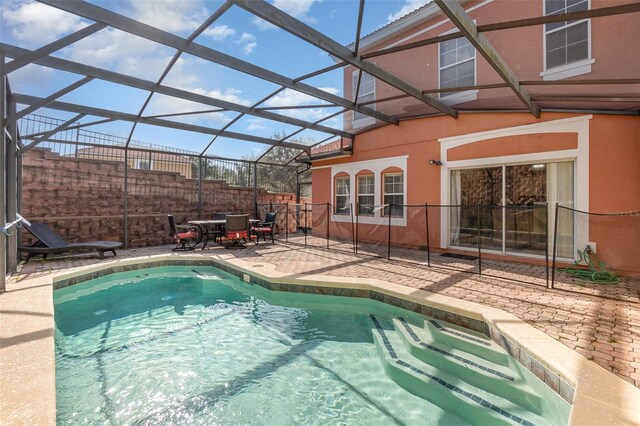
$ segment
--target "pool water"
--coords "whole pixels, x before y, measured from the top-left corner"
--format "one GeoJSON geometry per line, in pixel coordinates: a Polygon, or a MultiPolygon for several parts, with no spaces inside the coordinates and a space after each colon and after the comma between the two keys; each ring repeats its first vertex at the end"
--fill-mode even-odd
{"type": "MultiPolygon", "coordinates": [[[[250,285],[214,267],[164,267],[114,274],[55,291],[57,410],[57,424],[90,425],[247,425],[327,425],[346,424],[369,425],[401,424],[412,425],[521,424],[566,424],[568,405],[530,375],[513,396],[511,391],[500,392],[500,384],[483,385],[487,367],[465,382],[466,369],[479,369],[479,363],[494,363],[500,371],[509,371],[520,382],[525,374],[514,363],[493,355],[491,343],[479,342],[490,347],[478,356],[469,354],[463,363],[455,357],[455,344],[449,342],[444,355],[463,368],[431,362],[409,341],[415,337],[428,341],[428,324],[422,316],[367,299],[274,292],[250,285]],[[483,406],[482,400],[502,405],[508,414],[483,406]],[[430,381],[436,376],[454,388],[430,381]],[[408,359],[413,369],[407,368],[398,359],[408,359]],[[464,395],[467,390],[481,402],[464,395]]],[[[440,320],[437,325],[450,331],[449,337],[466,332],[440,320]]],[[[431,342],[428,346],[442,348],[444,343],[431,342]]]]}

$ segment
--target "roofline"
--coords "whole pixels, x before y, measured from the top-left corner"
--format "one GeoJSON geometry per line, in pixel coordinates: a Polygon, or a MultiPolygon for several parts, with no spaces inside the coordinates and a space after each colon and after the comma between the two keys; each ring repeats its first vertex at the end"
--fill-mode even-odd
{"type": "MultiPolygon", "coordinates": [[[[359,50],[362,51],[371,46],[381,42],[389,38],[394,35],[418,25],[423,22],[441,15],[446,18],[446,17],[436,3],[431,0],[431,2],[399,18],[360,38],[360,46],[359,50]]],[[[462,5],[473,0],[459,0],[462,5]]],[[[355,43],[350,43],[347,47],[353,49],[355,43]]]]}

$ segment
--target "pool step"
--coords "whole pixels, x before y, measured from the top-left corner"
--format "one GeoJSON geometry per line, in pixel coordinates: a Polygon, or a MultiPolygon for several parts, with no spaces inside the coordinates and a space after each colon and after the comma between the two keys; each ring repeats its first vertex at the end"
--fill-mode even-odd
{"type": "Polygon", "coordinates": [[[472,385],[508,400],[538,414],[542,413],[542,400],[525,382],[518,371],[476,356],[472,353],[455,348],[445,342],[437,341],[429,328],[420,328],[409,323],[403,318],[394,318],[393,323],[396,331],[405,345],[410,355],[425,363],[444,371],[446,371],[472,385]]]}
{"type": "Polygon", "coordinates": [[[467,352],[470,352],[481,358],[503,366],[509,366],[509,356],[500,346],[485,335],[457,327],[449,324],[444,324],[436,319],[426,319],[424,329],[431,334],[436,341],[440,341],[449,345],[454,348],[467,352]]]}
{"type": "Polygon", "coordinates": [[[436,366],[428,364],[412,355],[398,329],[372,315],[371,317],[374,327],[372,331],[377,348],[388,375],[401,386],[410,392],[437,405],[446,411],[453,413],[472,424],[544,426],[550,425],[537,412],[472,384],[466,381],[467,374],[459,376],[436,366]]]}

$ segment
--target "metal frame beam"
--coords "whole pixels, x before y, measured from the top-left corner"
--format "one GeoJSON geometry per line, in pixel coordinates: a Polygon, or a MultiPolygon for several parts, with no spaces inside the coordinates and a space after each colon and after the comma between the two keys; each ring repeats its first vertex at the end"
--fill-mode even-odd
{"type": "Polygon", "coordinates": [[[421,90],[402,79],[390,73],[370,62],[363,61],[348,48],[289,15],[272,5],[264,1],[244,0],[231,0],[235,4],[262,19],[325,51],[331,55],[365,72],[399,90],[453,117],[457,117],[456,110],[431,96],[423,94],[421,90]]]}
{"type": "Polygon", "coordinates": [[[565,80],[544,80],[522,81],[520,83],[521,85],[530,86],[542,86],[575,85],[627,85],[640,84],[640,78],[620,78],[618,79],[587,79],[565,80]]]}
{"type": "Polygon", "coordinates": [[[162,114],[147,115],[142,117],[151,118],[161,118],[170,117],[183,116],[192,115],[205,114],[219,112],[225,112],[230,111],[225,109],[211,109],[209,110],[204,110],[185,112],[172,113],[162,114]]]}
{"type": "Polygon", "coordinates": [[[533,97],[534,100],[541,101],[570,101],[593,102],[617,102],[638,103],[640,106],[640,96],[624,96],[590,95],[580,95],[569,94],[565,95],[538,95],[533,97]]]}
{"type": "Polygon", "coordinates": [[[296,82],[311,78],[343,67],[346,65],[346,62],[342,61],[339,62],[333,65],[320,69],[304,75],[297,78],[293,79],[294,82],[296,82]]]}
{"type": "Polygon", "coordinates": [[[59,39],[34,51],[32,51],[16,58],[8,64],[3,72],[7,74],[17,70],[35,61],[39,58],[46,56],[67,46],[76,42],[105,28],[107,25],[103,23],[95,23],[91,25],[59,39]]]}
{"type": "MultiPolygon", "coordinates": [[[[0,226],[5,226],[6,222],[6,155],[6,150],[9,145],[10,135],[4,124],[8,115],[7,98],[7,80],[6,75],[2,72],[6,66],[4,50],[0,49],[0,125],[3,127],[0,136],[0,226]]],[[[5,234],[0,233],[0,293],[6,292],[7,254],[7,250],[8,242],[5,234]]]]}
{"type": "MultiPolygon", "coordinates": [[[[12,123],[9,127],[9,133],[11,137],[11,142],[7,145],[6,158],[6,216],[7,222],[12,222],[16,220],[18,211],[17,208],[18,191],[17,187],[18,175],[18,136],[17,127],[16,123],[12,123]]],[[[7,235],[7,269],[12,273],[16,271],[18,262],[18,252],[17,248],[18,244],[18,230],[16,229],[11,235],[7,235]]],[[[7,91],[9,95],[7,110],[7,115],[14,115],[16,112],[16,104],[12,96],[11,89],[9,82],[7,80],[7,91]]]]}
{"type": "Polygon", "coordinates": [[[267,107],[263,107],[256,108],[254,109],[262,111],[275,110],[279,110],[302,109],[326,108],[342,108],[336,105],[328,104],[308,104],[306,105],[297,105],[285,106],[267,107]]]}
{"type": "MultiPolygon", "coordinates": [[[[272,145],[277,143],[277,140],[245,134],[216,129],[208,127],[159,119],[142,117],[139,121],[143,124],[146,124],[198,133],[214,135],[235,139],[272,145]]],[[[134,122],[138,116],[131,114],[64,102],[54,101],[49,106],[49,108],[64,111],[108,118],[125,121],[134,122]]],[[[15,94],[14,97],[18,103],[30,104],[38,101],[42,98],[21,94],[15,94]]],[[[306,145],[291,143],[287,143],[287,146],[298,149],[305,149],[306,145]]]]}
{"type": "Polygon", "coordinates": [[[503,59],[499,53],[482,33],[479,33],[473,20],[467,13],[457,0],[433,0],[452,22],[464,35],[469,41],[508,85],[534,115],[536,118],[540,118],[540,108],[531,98],[524,88],[520,86],[518,78],[503,59]]]}
{"type": "Polygon", "coordinates": [[[105,9],[82,0],[37,0],[40,2],[76,15],[99,22],[105,23],[112,27],[120,30],[201,58],[271,82],[344,107],[356,110],[361,113],[392,124],[397,124],[397,120],[393,118],[369,108],[357,107],[349,100],[329,93],[317,88],[300,82],[245,61],[196,43],[190,43],[185,39],[173,34],[105,9]]]}
{"type": "MultiPolygon", "coordinates": [[[[99,79],[151,92],[152,91],[181,99],[256,116],[262,118],[302,127],[313,123],[265,111],[258,111],[246,106],[202,95],[184,90],[162,85],[158,85],[154,82],[98,68],[51,56],[47,56],[36,60],[38,64],[57,69],[87,76],[92,76],[99,79]]],[[[7,56],[16,56],[29,51],[15,46],[0,43],[0,48],[4,49],[7,56]]],[[[340,136],[351,137],[350,133],[322,126],[317,126],[316,130],[340,136]]]]}
{"type": "Polygon", "coordinates": [[[361,32],[363,17],[365,2],[365,0],[360,0],[359,5],[358,15],[356,28],[356,32],[354,46],[354,54],[358,57],[359,49],[361,32]]]}

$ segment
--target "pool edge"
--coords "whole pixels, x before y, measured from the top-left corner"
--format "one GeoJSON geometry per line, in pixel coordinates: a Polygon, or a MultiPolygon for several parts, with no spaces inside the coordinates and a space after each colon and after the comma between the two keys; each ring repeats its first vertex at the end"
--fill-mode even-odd
{"type": "MultiPolygon", "coordinates": [[[[367,297],[437,318],[483,332],[488,335],[565,399],[573,400],[569,424],[574,425],[596,424],[640,425],[640,413],[633,408],[640,406],[640,390],[537,329],[509,313],[498,309],[376,279],[372,279],[281,273],[271,264],[236,258],[232,255],[190,254],[179,254],[172,253],[111,261],[52,274],[46,277],[22,280],[0,296],[0,311],[15,310],[6,307],[12,303],[38,300],[37,325],[38,338],[0,348],[0,418],[8,419],[7,424],[55,424],[55,372],[53,342],[53,290],[112,273],[168,265],[212,265],[236,275],[247,282],[277,291],[291,291],[359,297],[367,297]],[[420,308],[415,307],[430,307],[431,315],[420,308]]],[[[1,338],[11,341],[17,336],[5,335],[5,331],[20,328],[11,320],[17,320],[18,324],[33,321],[33,316],[3,314],[1,338]]],[[[22,333],[27,339],[29,333],[22,333]]]]}

